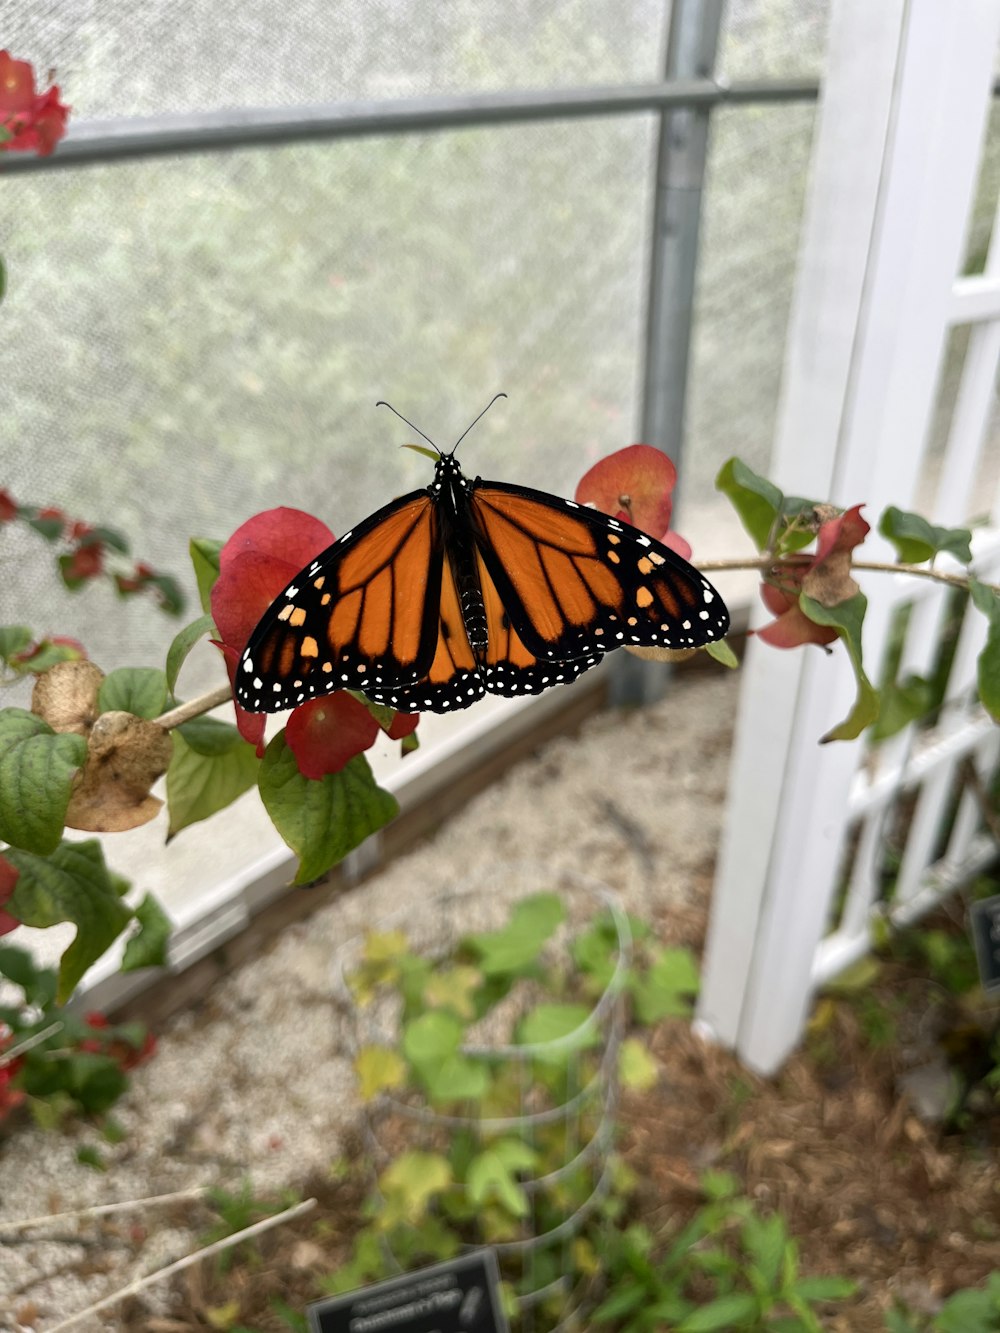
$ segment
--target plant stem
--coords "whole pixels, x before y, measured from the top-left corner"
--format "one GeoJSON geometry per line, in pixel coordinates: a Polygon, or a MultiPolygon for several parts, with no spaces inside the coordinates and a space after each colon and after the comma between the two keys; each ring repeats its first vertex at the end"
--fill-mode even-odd
{"type": "MultiPolygon", "coordinates": [[[[851,570],[911,575],[929,579],[968,590],[971,576],[940,571],[927,566],[868,561],[852,561],[851,570]]],[[[783,564],[807,564],[815,558],[807,554],[783,556],[768,556],[697,562],[697,568],[703,572],[719,572],[749,570],[767,570],[783,564]]],[[[1000,585],[984,582],[983,586],[1000,595],[1000,585]]]]}
{"type": "MultiPolygon", "coordinates": [[[[939,571],[927,566],[868,561],[854,561],[851,566],[852,570],[910,575],[928,579],[966,590],[969,588],[970,576],[939,571]]],[[[697,566],[700,571],[707,573],[738,571],[767,570],[783,564],[792,565],[809,563],[814,557],[807,554],[792,554],[784,556],[766,556],[708,561],[699,561],[697,566]]],[[[226,685],[163,714],[155,721],[166,730],[174,728],[230,700],[233,696],[230,687],[226,685]]],[[[1000,595],[1000,585],[984,582],[983,586],[1000,595]]]]}
{"type": "Polygon", "coordinates": [[[166,730],[174,728],[232,699],[232,691],[228,684],[209,693],[173,709],[155,719],[159,726],[166,730]]]}

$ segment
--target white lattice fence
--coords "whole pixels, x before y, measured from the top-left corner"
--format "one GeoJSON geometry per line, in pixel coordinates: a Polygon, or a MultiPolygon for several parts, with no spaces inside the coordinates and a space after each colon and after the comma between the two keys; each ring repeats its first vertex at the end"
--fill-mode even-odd
{"type": "MultiPolygon", "coordinates": [[[[998,450],[988,437],[1000,345],[1000,226],[982,277],[961,279],[967,224],[975,194],[1000,29],[1000,0],[973,0],[959,8],[918,0],[833,0],[827,69],[789,338],[773,473],[787,493],[865,504],[871,521],[891,502],[951,527],[977,516],[976,569],[985,580],[1000,577],[1000,505],[996,497],[998,450]],[[975,320],[943,457],[929,457],[932,421],[949,331],[975,320]]],[[[942,586],[912,577],[868,575],[864,660],[874,681],[891,654],[900,674],[935,675],[945,701],[933,717],[874,748],[859,742],[818,747],[817,741],[850,707],[854,681],[843,655],[826,660],[817,652],[781,655],[752,641],[745,666],[728,808],[706,953],[699,1021],[705,1033],[738,1049],[745,1062],[767,1073],[778,1067],[799,1039],[815,986],[868,949],[874,912],[913,916],[978,871],[994,853],[975,794],[996,768],[999,736],[974,699],[975,658],[985,638],[985,621],[942,586]]],[[[889,544],[872,533],[865,558],[893,560],[889,544]]]]}

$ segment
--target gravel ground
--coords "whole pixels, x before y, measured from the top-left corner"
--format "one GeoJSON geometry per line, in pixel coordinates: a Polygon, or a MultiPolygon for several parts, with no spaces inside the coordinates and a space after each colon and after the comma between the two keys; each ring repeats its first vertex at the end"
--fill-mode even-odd
{"type": "MultiPolygon", "coordinates": [[[[720,670],[683,676],[664,700],[648,709],[593,717],[576,736],[552,741],[479,796],[428,840],[337,902],[283,933],[270,949],[217,986],[196,1013],[183,1013],[161,1033],[155,1058],[134,1073],[131,1089],[113,1113],[126,1132],[121,1143],[110,1147],[93,1126],[80,1125],[64,1135],[25,1129],[0,1147],[0,1229],[19,1218],[219,1183],[232,1187],[247,1176],[262,1193],[295,1186],[338,1155],[344,1131],[357,1120],[358,1109],[344,1020],[335,1003],[331,962],[338,944],[402,906],[417,904],[446,886],[476,885],[513,857],[586,873],[616,889],[630,909],[650,918],[669,905],[690,903],[714,857],[724,801],[730,738],[739,684],[734,674],[720,670]],[[82,1147],[95,1146],[110,1168],[102,1173],[76,1160],[82,1147]]],[[[82,1243],[33,1241],[0,1247],[0,1330],[47,1332],[78,1310],[196,1248],[197,1236],[148,1210],[139,1215],[145,1234],[118,1249],[95,1245],[93,1231],[81,1230],[82,1243]]],[[[74,1325],[84,1331],[117,1327],[112,1314],[74,1325]]],[[[74,1236],[77,1222],[60,1223],[59,1235],[74,1236]]],[[[164,1313],[163,1296],[150,1296],[151,1309],[164,1313]]]]}

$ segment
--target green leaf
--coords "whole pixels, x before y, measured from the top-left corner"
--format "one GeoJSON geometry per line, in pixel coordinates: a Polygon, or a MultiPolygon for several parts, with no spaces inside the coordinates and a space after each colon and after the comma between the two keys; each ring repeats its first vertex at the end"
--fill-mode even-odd
{"type": "Polygon", "coordinates": [[[149,580],[149,586],[155,589],[158,595],[158,601],[161,609],[170,615],[179,616],[184,610],[186,603],[186,598],[178,582],[173,576],[165,574],[157,574],[149,580]]]}
{"type": "Polygon", "coordinates": [[[526,1217],[529,1211],[529,1203],[525,1192],[515,1179],[510,1168],[494,1149],[487,1149],[470,1161],[466,1177],[466,1186],[469,1198],[478,1208],[492,1202],[497,1203],[515,1217],[526,1217]]]}
{"type": "Polygon", "coordinates": [[[650,1293],[647,1287],[626,1279],[619,1287],[598,1306],[591,1316],[595,1322],[607,1323],[620,1319],[648,1303],[650,1293]]]}
{"type": "Polygon", "coordinates": [[[451,1013],[444,1010],[436,1010],[421,1015],[405,1026],[402,1036],[402,1049],[408,1060],[415,1066],[423,1066],[438,1063],[459,1050],[464,1034],[463,1024],[451,1013]]]}
{"type": "Polygon", "coordinates": [[[77,925],[76,937],[60,959],[57,1002],[65,1004],[88,967],[101,956],[132,918],[132,913],[120,900],[104,860],[100,844],[96,839],[80,842],[61,842],[50,856],[44,857],[12,848],[3,854],[21,873],[10,902],[10,912],[26,925],[45,928],[66,920],[77,925]]]}
{"type": "Polygon", "coordinates": [[[908,564],[920,564],[930,560],[941,551],[949,553],[966,565],[973,559],[970,547],[971,532],[964,528],[946,528],[934,525],[918,514],[903,511],[894,506],[888,506],[879,520],[878,529],[895,547],[899,561],[908,564]]]}
{"type": "Polygon", "coordinates": [[[78,660],[84,655],[81,650],[70,644],[57,644],[46,638],[36,643],[29,659],[22,662],[11,662],[12,669],[23,675],[28,674],[40,675],[62,661],[78,660]]]}
{"type": "Polygon", "coordinates": [[[747,1218],[742,1228],[742,1238],[745,1249],[755,1263],[769,1292],[775,1292],[779,1284],[779,1278],[788,1238],[783,1219],[777,1214],[765,1219],[754,1216],[747,1218]]]}
{"type": "Polygon", "coordinates": [[[782,492],[771,482],[755,473],[738,458],[733,457],[724,464],[716,479],[716,487],[730,499],[744,527],[759,550],[765,550],[775,528],[775,521],[781,511],[784,500],[782,492]]]}
{"type": "Polygon", "coordinates": [[[165,966],[167,962],[167,948],[172,928],[170,920],[154,896],[148,893],[134,911],[139,928],[126,942],[121,967],[123,973],[146,967],[165,966]]]}
{"type": "MultiPolygon", "coordinates": [[[[38,517],[35,510],[36,517],[27,517],[28,525],[46,540],[52,542],[58,540],[62,535],[64,527],[63,519],[57,517],[47,518],[38,517]]],[[[79,586],[84,580],[79,580],[71,586],[79,586]]],[[[21,516],[26,517],[27,511],[22,508],[21,516]]],[[[68,561],[73,557],[64,555],[63,560],[68,561]]]]}
{"type": "Polygon", "coordinates": [[[86,758],[87,744],[82,736],[55,733],[43,720],[22,709],[11,708],[0,711],[0,838],[24,850],[42,855],[52,852],[59,844],[75,775],[86,758]]]}
{"type": "Polygon", "coordinates": [[[301,860],[294,884],[308,884],[319,877],[398,813],[398,804],[394,797],[377,786],[364,755],[356,756],[337,773],[317,781],[302,777],[282,731],[269,743],[260,769],[259,788],[266,808],[280,835],[301,860]]]}
{"type": "Polygon", "coordinates": [[[872,733],[872,738],[877,741],[885,740],[896,734],[909,724],[927,715],[934,705],[934,687],[932,682],[917,675],[910,675],[901,683],[892,682],[881,689],[879,714],[872,733]]]}
{"type": "Polygon", "coordinates": [[[0,626],[0,659],[11,665],[11,659],[25,651],[33,641],[33,634],[29,626],[11,625],[9,626],[0,626]]]}
{"type": "Polygon", "coordinates": [[[739,665],[739,660],[726,640],[717,640],[706,645],[705,651],[722,665],[730,669],[737,669],[739,665]]]}
{"type": "Polygon", "coordinates": [[[700,1307],[678,1325],[675,1333],[713,1333],[717,1330],[732,1329],[757,1319],[759,1312],[758,1300],[750,1293],[733,1293],[718,1298],[700,1307]]]}
{"type": "Polygon", "coordinates": [[[629,983],[637,1019],[644,1024],[653,1024],[668,1016],[683,1017],[690,1015],[692,1008],[692,999],[699,991],[700,977],[697,962],[689,949],[673,947],[661,949],[646,973],[633,976],[629,983]]]}
{"type": "Polygon", "coordinates": [[[484,1063],[457,1052],[446,1057],[438,1063],[414,1066],[419,1078],[430,1098],[438,1103],[472,1100],[481,1101],[489,1086],[489,1072],[484,1063]]]}
{"type": "Polygon", "coordinates": [[[657,1083],[660,1073],[659,1066],[643,1042],[639,1038],[629,1037],[621,1045],[619,1059],[619,1074],[621,1082],[625,1087],[639,1091],[647,1091],[657,1083]]]}
{"type": "Polygon", "coordinates": [[[399,1222],[415,1225],[423,1218],[433,1197],[448,1188],[453,1179],[451,1167],[447,1159],[439,1155],[417,1151],[409,1151],[399,1155],[379,1176],[379,1184],[386,1204],[378,1219],[379,1225],[386,1229],[399,1222]]]}
{"type": "Polygon", "coordinates": [[[475,1016],[475,1007],[472,996],[482,981],[482,972],[468,965],[456,964],[437,969],[429,975],[423,990],[423,999],[427,1007],[449,1009],[460,1018],[470,1022],[475,1016]]]}
{"type": "Polygon", "coordinates": [[[175,690],[178,676],[181,668],[188,655],[197,642],[205,635],[217,637],[218,632],[210,614],[204,614],[178,632],[169,648],[166,661],[166,677],[167,687],[171,695],[175,690]]]}
{"type": "Polygon", "coordinates": [[[224,809],[255,784],[261,766],[253,747],[241,737],[235,727],[210,718],[201,718],[174,730],[173,753],[166,777],[167,800],[169,815],[168,840],[185,828],[224,809]]]}
{"type": "Polygon", "coordinates": [[[858,1288],[856,1282],[846,1278],[835,1276],[802,1277],[795,1282],[794,1291],[800,1298],[811,1303],[829,1302],[847,1299],[854,1295],[858,1288]]]}
{"type": "Polygon", "coordinates": [[[359,1050],[354,1062],[355,1071],[359,1081],[362,1100],[366,1102],[372,1100],[380,1091],[403,1086],[406,1078],[406,1066],[398,1052],[383,1046],[365,1046],[359,1050]]]}
{"type": "Polygon", "coordinates": [[[974,579],[970,579],[970,592],[974,605],[988,619],[988,626],[986,642],[978,657],[977,666],[977,679],[979,694],[984,707],[995,721],[1000,722],[1000,596],[974,579]]]}
{"type": "Polygon", "coordinates": [[[152,721],[165,711],[168,689],[164,672],[157,668],[120,668],[111,672],[103,679],[98,696],[98,712],[122,711],[152,721]]]}
{"type": "Polygon", "coordinates": [[[219,575],[219,558],[224,542],[201,538],[191,538],[189,549],[203,611],[209,614],[211,610],[210,597],[212,588],[219,575]]]}
{"type": "Polygon", "coordinates": [[[861,592],[833,607],[826,607],[803,593],[799,596],[799,605],[806,616],[816,624],[835,628],[846,647],[857,681],[857,697],[848,717],[821,737],[821,743],[854,739],[879,717],[879,696],[864,672],[862,661],[862,626],[867,606],[867,598],[861,592]]]}
{"type": "Polygon", "coordinates": [[[54,970],[37,966],[30,952],[17,946],[0,944],[0,976],[23,989],[26,1004],[44,1007],[54,999],[56,974],[54,970]]]}
{"type": "Polygon", "coordinates": [[[482,969],[486,976],[495,976],[520,972],[534,963],[546,941],[565,918],[565,905],[556,893],[540,893],[521,899],[513,909],[508,923],[500,930],[473,935],[465,942],[480,956],[482,969]]]}
{"type": "Polygon", "coordinates": [[[577,1004],[545,1003],[537,1006],[526,1014],[517,1027],[517,1043],[523,1046],[543,1046],[558,1042],[560,1055],[592,1047],[598,1044],[600,1039],[599,1033],[594,1024],[588,1022],[594,1012],[588,1006],[577,1004]]]}

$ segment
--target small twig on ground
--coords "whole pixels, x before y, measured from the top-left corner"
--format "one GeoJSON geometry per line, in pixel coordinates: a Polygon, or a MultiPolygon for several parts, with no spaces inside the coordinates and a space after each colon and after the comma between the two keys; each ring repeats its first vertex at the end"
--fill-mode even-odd
{"type": "Polygon", "coordinates": [[[199,1197],[211,1187],[206,1185],[160,1195],[103,1204],[3,1223],[5,1233],[17,1232],[74,1218],[79,1219],[139,1209],[183,1199],[199,1197]]]}
{"type": "Polygon", "coordinates": [[[62,1333],[87,1318],[137,1293],[146,1287],[175,1274],[214,1254],[237,1245],[249,1238],[281,1223],[289,1221],[314,1208],[318,1202],[315,1198],[311,1198],[272,1217],[264,1219],[230,1236],[226,1237],[130,1283],[108,1296],[52,1326],[48,1333],[62,1333]]]}

